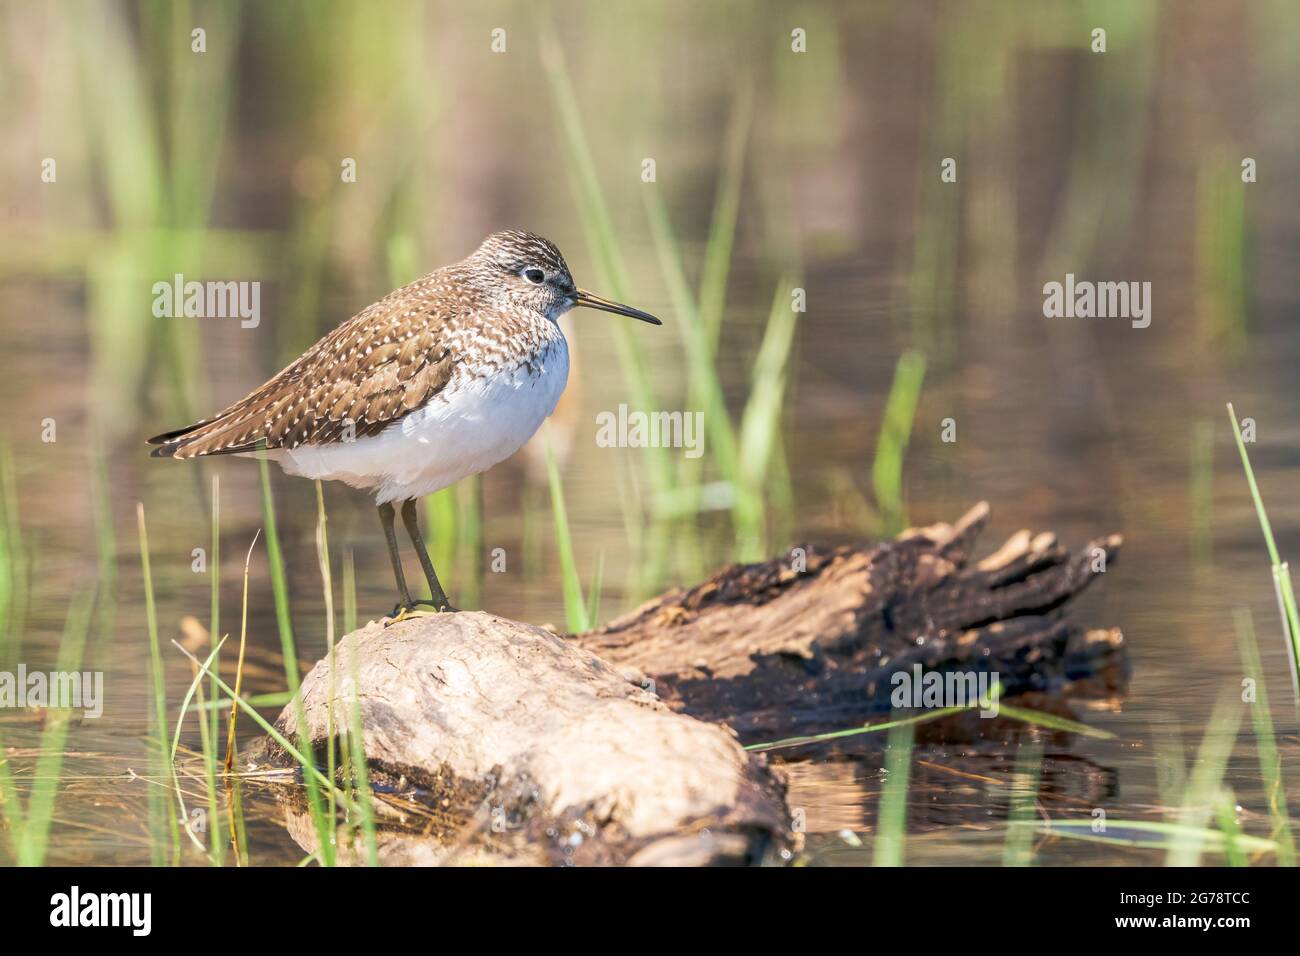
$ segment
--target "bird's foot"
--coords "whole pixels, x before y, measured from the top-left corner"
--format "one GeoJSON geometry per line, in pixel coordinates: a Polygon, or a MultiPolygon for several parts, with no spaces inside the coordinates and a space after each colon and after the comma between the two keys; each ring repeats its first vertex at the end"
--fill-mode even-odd
{"type": "Polygon", "coordinates": [[[386,626],[406,620],[416,618],[435,616],[441,613],[453,613],[459,610],[447,604],[437,605],[429,601],[417,601],[407,605],[397,604],[385,622],[386,626]]]}

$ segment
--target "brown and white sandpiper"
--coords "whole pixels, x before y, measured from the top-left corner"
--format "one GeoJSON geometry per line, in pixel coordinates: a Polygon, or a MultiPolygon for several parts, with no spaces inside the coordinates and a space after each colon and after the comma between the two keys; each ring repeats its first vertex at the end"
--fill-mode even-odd
{"type": "Polygon", "coordinates": [[[405,582],[394,526],[395,504],[400,503],[403,522],[417,552],[437,610],[453,610],[439,582],[418,527],[414,500],[492,467],[521,448],[553,410],[565,386],[569,367],[567,343],[556,321],[571,308],[582,305],[660,325],[656,317],[578,288],[560,251],[551,241],[524,231],[504,231],[489,236],[472,255],[394,291],[339,326],[262,386],[207,420],[151,438],[155,457],[190,458],[212,455],[265,455],[293,476],[339,481],[374,492],[401,600],[399,615],[415,607],[405,582]]]}

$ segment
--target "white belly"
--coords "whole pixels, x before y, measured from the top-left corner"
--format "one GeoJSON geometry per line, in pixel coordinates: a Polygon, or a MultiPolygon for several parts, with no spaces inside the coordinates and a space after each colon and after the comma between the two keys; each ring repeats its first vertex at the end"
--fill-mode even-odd
{"type": "Polygon", "coordinates": [[[465,477],[476,474],[511,456],[532,436],[555,407],[567,381],[569,363],[566,343],[561,337],[542,359],[534,361],[531,375],[526,366],[484,378],[458,374],[441,393],[377,435],[357,438],[354,442],[273,450],[268,453],[288,474],[321,480],[340,480],[352,486],[375,491],[376,503],[397,502],[435,492],[465,477]]]}

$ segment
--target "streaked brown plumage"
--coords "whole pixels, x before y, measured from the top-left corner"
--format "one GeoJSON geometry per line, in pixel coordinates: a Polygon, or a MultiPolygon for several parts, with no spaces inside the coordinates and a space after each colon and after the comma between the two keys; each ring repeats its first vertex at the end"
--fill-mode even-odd
{"type": "Polygon", "coordinates": [[[376,492],[404,605],[410,605],[392,531],[393,504],[399,501],[438,606],[447,605],[415,528],[412,500],[488,467],[517,450],[553,408],[568,375],[567,346],[556,320],[575,305],[585,305],[658,323],[654,317],[576,288],[560,250],[547,240],[528,232],[494,233],[467,259],[429,274],[389,294],[335,329],[260,388],[208,419],[152,438],[156,457],[190,458],[219,454],[247,455],[262,450],[291,474],[340,481],[376,492]]]}
{"type": "MultiPolygon", "coordinates": [[[[337,327],[282,371],[240,401],[194,425],[149,439],[161,445],[153,455],[184,458],[343,441],[346,421],[354,424],[356,438],[376,434],[400,417],[421,406],[447,385],[459,363],[487,360],[513,335],[526,334],[536,315],[516,315],[496,309],[468,261],[433,272],[389,294],[337,327]]],[[[549,242],[542,249],[552,269],[566,268],[558,251],[549,242]]]]}

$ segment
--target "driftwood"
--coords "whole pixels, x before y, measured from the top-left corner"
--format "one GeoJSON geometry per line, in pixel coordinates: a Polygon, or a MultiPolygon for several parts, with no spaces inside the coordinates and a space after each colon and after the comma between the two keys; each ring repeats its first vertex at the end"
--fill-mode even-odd
{"type": "MultiPolygon", "coordinates": [[[[671,591],[599,630],[570,637],[478,612],[371,623],[338,643],[334,678],[326,658],[305,679],[301,694],[310,737],[319,745],[326,737],[331,685],[338,728],[358,687],[370,774],[424,811],[386,820],[381,841],[384,862],[456,862],[491,859],[541,863],[751,863],[787,859],[800,838],[791,832],[782,775],[740,744],[852,726],[889,708],[890,674],[913,667],[997,671],[1005,695],[1056,691],[1087,677],[1111,690],[1123,676],[1122,638],[1117,630],[1083,631],[1062,616],[1061,606],[1111,564],[1121,543],[1115,535],[1069,553],[1050,535],[1019,532],[985,560],[969,564],[970,548],[989,511],[982,503],[956,523],[909,531],[895,540],[865,547],[805,548],[761,564],[729,566],[693,589],[671,591]]],[[[311,848],[316,837],[299,804],[290,803],[289,827],[300,844],[311,848]]],[[[295,730],[292,704],[277,721],[287,735],[295,730]]],[[[285,767],[289,757],[266,744],[263,757],[285,767]]]]}
{"type": "Polygon", "coordinates": [[[1049,533],[1017,532],[993,554],[974,564],[968,563],[973,542],[989,516],[988,504],[980,503],[953,525],[941,524],[904,533],[898,539],[866,547],[804,548],[761,564],[729,566],[693,589],[670,591],[599,630],[575,637],[577,643],[622,669],[633,680],[652,683],[658,695],[677,711],[733,727],[745,743],[841,728],[862,717],[889,710],[890,675],[919,663],[927,670],[955,669],[997,672],[1005,695],[1060,689],[1068,682],[1100,675],[1111,681],[1122,677],[1119,654],[1123,642],[1119,630],[1082,630],[1063,617],[1060,607],[1112,564],[1122,539],[1114,534],[1070,553],[1049,533]]]}
{"type": "MultiPolygon", "coordinates": [[[[345,637],[336,647],[335,725],[345,724],[354,686],[358,686],[370,773],[438,812],[421,823],[428,841],[385,834],[385,862],[433,862],[472,859],[489,852],[531,862],[754,862],[791,844],[781,786],[759,757],[748,755],[724,728],[678,715],[599,658],[547,630],[475,611],[410,619],[387,626],[377,621],[345,637]]],[[[314,741],[325,740],[330,697],[330,661],[326,658],[304,680],[301,691],[309,734],[314,741]]],[[[292,830],[307,844],[316,837],[300,808],[294,808],[292,830]]],[[[278,729],[292,736],[296,718],[291,704],[279,718],[278,729]]]]}

